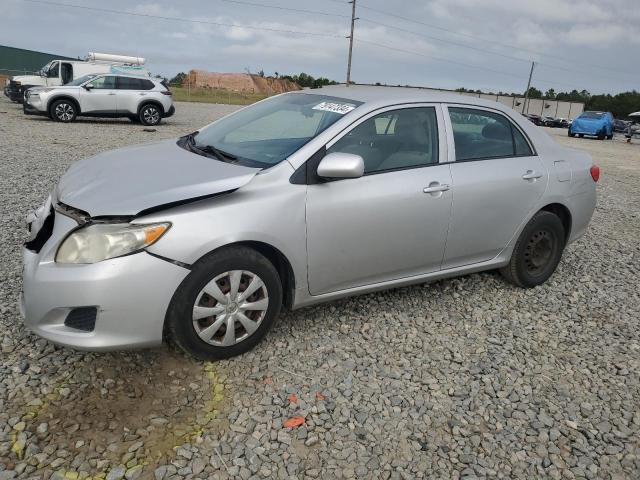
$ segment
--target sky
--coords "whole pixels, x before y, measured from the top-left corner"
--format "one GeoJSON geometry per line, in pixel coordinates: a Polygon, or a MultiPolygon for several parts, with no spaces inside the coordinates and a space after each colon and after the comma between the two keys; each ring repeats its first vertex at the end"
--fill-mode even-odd
{"type": "MultiPolygon", "coordinates": [[[[585,89],[593,94],[640,90],[640,9],[634,0],[356,0],[356,20],[353,51],[352,80],[358,83],[384,83],[452,89],[463,87],[492,92],[524,92],[532,61],[536,61],[532,85],[544,92],[552,87],[556,92],[585,89]]],[[[147,67],[155,74],[170,77],[193,68],[217,72],[264,71],[266,75],[304,73],[344,82],[346,77],[351,6],[346,0],[154,0],[144,1],[50,0],[66,6],[23,0],[1,0],[0,44],[82,58],[90,51],[147,57],[147,67]],[[114,10],[136,14],[130,15],[90,8],[114,10]]]]}

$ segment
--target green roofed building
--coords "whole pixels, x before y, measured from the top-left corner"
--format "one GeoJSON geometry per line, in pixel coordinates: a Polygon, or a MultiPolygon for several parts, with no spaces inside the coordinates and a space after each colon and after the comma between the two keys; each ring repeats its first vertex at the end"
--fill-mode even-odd
{"type": "Polygon", "coordinates": [[[0,45],[0,76],[9,77],[16,75],[23,75],[39,71],[44,66],[52,60],[56,59],[73,60],[78,59],[59,55],[24,49],[0,45]]]}

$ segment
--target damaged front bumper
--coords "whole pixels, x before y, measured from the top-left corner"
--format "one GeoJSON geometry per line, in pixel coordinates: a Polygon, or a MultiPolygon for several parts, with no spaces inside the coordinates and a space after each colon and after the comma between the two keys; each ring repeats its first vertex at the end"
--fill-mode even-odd
{"type": "Polygon", "coordinates": [[[31,239],[23,248],[23,290],[20,300],[20,307],[26,326],[36,334],[57,344],[85,350],[99,351],[153,346],[161,344],[165,314],[174,292],[190,270],[154,256],[145,251],[92,264],[60,264],[55,262],[55,254],[60,244],[71,231],[80,226],[76,220],[56,209],[44,206],[45,218],[31,215],[31,239]]]}

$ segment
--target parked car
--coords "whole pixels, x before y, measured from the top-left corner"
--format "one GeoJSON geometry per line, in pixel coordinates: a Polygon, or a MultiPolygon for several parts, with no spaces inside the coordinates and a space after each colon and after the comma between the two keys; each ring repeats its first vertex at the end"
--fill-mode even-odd
{"type": "Polygon", "coordinates": [[[613,115],[608,112],[585,111],[574,119],[568,131],[568,134],[571,138],[577,135],[581,138],[586,135],[591,136],[595,136],[600,140],[609,139],[613,139],[613,115]]]}
{"type": "Polygon", "coordinates": [[[614,132],[625,133],[628,131],[628,123],[622,120],[616,119],[614,119],[613,124],[613,128],[614,132]]]}
{"type": "Polygon", "coordinates": [[[90,74],[75,80],[64,86],[52,87],[34,87],[27,91],[23,108],[25,114],[45,115],[56,121],[65,123],[72,122],[79,116],[106,117],[127,117],[134,121],[139,121],[145,125],[158,125],[162,118],[170,117],[176,111],[173,105],[171,92],[161,80],[128,75],[103,74],[95,75],[90,74]]]}
{"type": "Polygon", "coordinates": [[[562,128],[567,126],[568,124],[565,119],[560,118],[556,118],[549,116],[545,116],[544,119],[544,125],[551,128],[562,128]]]}
{"type": "Polygon", "coordinates": [[[131,73],[142,76],[149,76],[149,73],[144,66],[145,60],[144,58],[90,52],[85,60],[54,60],[45,65],[36,75],[23,75],[15,76],[8,80],[3,93],[14,102],[23,103],[25,92],[30,88],[38,86],[48,87],[65,85],[76,79],[89,74],[112,73],[131,73]]]}
{"type": "Polygon", "coordinates": [[[31,330],[55,343],[90,350],[105,350],[158,345],[165,334],[196,358],[220,359],[247,352],[265,336],[283,306],[294,309],[343,297],[497,268],[509,282],[526,289],[542,284],[554,273],[566,245],[583,236],[595,207],[599,170],[588,154],[561,146],[507,106],[477,98],[403,88],[336,86],[277,95],[236,112],[182,138],[115,150],[75,163],[62,177],[42,207],[28,215],[29,237],[24,246],[22,311],[31,330]]]}
{"type": "Polygon", "coordinates": [[[538,115],[534,114],[524,114],[524,117],[531,121],[534,125],[538,126],[542,126],[544,125],[544,121],[542,117],[538,115]]]}
{"type": "Polygon", "coordinates": [[[568,127],[570,124],[570,120],[561,117],[557,119],[560,121],[560,128],[568,128],[568,127]]]}

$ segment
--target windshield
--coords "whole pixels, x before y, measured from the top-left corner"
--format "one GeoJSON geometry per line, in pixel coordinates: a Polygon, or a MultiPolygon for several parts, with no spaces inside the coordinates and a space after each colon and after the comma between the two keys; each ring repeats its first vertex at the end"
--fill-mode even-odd
{"type": "Polygon", "coordinates": [[[359,106],[361,102],[328,96],[298,93],[288,93],[263,101],[220,120],[204,128],[193,136],[193,145],[198,149],[214,148],[218,158],[249,166],[271,167],[285,159],[346,114],[359,106]]]}
{"type": "Polygon", "coordinates": [[[69,86],[79,86],[96,76],[95,74],[90,74],[79,77],[65,85],[69,86]]]}
{"type": "Polygon", "coordinates": [[[597,119],[601,119],[604,115],[604,113],[600,112],[584,112],[577,118],[597,119]]]}

